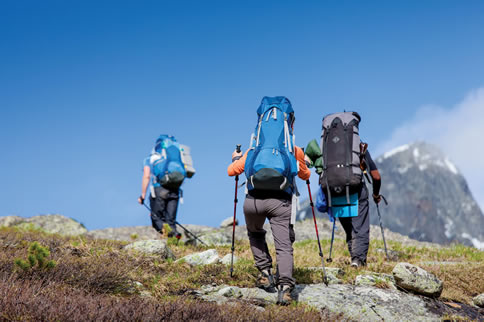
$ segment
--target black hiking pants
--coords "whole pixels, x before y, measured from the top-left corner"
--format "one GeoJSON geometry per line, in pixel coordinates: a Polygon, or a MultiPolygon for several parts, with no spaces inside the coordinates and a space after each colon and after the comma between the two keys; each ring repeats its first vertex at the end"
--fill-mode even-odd
{"type": "Polygon", "coordinates": [[[354,217],[339,217],[340,221],[345,231],[347,244],[352,260],[357,259],[363,264],[366,264],[367,257],[369,246],[370,221],[369,214],[368,190],[364,182],[359,192],[358,209],[358,216],[354,217]]]}
{"type": "Polygon", "coordinates": [[[161,187],[155,187],[155,197],[151,196],[150,200],[152,227],[160,233],[162,233],[163,224],[166,222],[172,230],[171,236],[177,233],[176,224],[176,216],[179,198],[179,190],[169,190],[165,188],[161,187]]]}

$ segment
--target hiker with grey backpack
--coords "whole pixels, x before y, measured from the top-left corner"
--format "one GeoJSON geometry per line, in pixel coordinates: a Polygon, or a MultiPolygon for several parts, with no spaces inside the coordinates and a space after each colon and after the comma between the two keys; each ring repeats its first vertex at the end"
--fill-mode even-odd
{"type": "Polygon", "coordinates": [[[145,200],[148,187],[150,187],[150,193],[149,195],[150,205],[149,209],[153,228],[163,236],[164,232],[163,226],[166,222],[171,229],[166,235],[166,237],[176,237],[178,240],[182,235],[177,231],[176,223],[177,225],[176,216],[178,205],[182,192],[180,188],[185,178],[191,178],[195,173],[188,146],[180,145],[173,136],[164,135],[160,135],[156,141],[153,149],[148,157],[144,159],[143,166],[142,190],[137,202],[143,205],[145,200]]]}
{"type": "Polygon", "coordinates": [[[292,245],[295,240],[295,234],[293,228],[295,213],[297,189],[295,179],[296,175],[304,180],[308,180],[310,176],[310,171],[307,167],[303,150],[295,146],[293,130],[294,122],[294,111],[289,100],[284,97],[264,97],[257,111],[258,119],[254,134],[252,134],[249,149],[244,153],[235,150],[232,155],[232,163],[228,168],[228,176],[238,176],[244,172],[247,178],[246,197],[243,207],[251,250],[253,254],[256,266],[260,272],[257,282],[257,286],[269,292],[278,292],[277,304],[288,305],[293,299],[291,293],[295,285],[295,280],[293,276],[293,249],[292,245]],[[278,269],[276,282],[272,269],[273,265],[265,237],[266,232],[263,227],[266,217],[269,221],[274,239],[278,269]]]}
{"type": "Polygon", "coordinates": [[[380,194],[381,176],[370,154],[367,150],[368,145],[360,141],[359,130],[359,123],[362,119],[357,112],[344,112],[327,115],[323,119],[323,126],[320,150],[313,147],[318,144],[314,141],[307,146],[306,152],[316,168],[316,172],[320,175],[320,189],[317,200],[317,209],[323,212],[328,212],[333,222],[333,238],[334,236],[334,220],[338,217],[346,235],[346,239],[351,258],[351,267],[366,266],[369,243],[370,230],[369,205],[369,194],[365,179],[372,184],[372,195],[374,202],[378,205],[382,198],[380,194]]]}

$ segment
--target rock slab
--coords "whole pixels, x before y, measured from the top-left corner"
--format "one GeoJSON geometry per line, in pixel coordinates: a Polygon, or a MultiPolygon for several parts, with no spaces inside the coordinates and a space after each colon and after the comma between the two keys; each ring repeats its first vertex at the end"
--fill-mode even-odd
{"type": "Polygon", "coordinates": [[[473,298],[473,301],[475,305],[479,307],[484,308],[484,293],[481,294],[473,298]]]}
{"type": "Polygon", "coordinates": [[[393,289],[397,289],[395,285],[396,283],[394,278],[393,275],[381,273],[365,272],[365,274],[360,275],[356,276],[355,281],[355,285],[360,286],[374,286],[378,284],[386,284],[387,287],[393,289]]]}
{"type": "Polygon", "coordinates": [[[397,285],[402,288],[408,290],[424,295],[432,297],[438,297],[441,295],[443,288],[443,282],[441,281],[434,275],[417,266],[407,263],[398,263],[394,268],[392,272],[394,278],[397,285]]]}
{"type": "Polygon", "coordinates": [[[0,226],[15,227],[23,227],[28,228],[30,227],[39,229],[48,233],[64,235],[65,236],[76,236],[84,234],[88,231],[81,223],[71,218],[56,214],[50,214],[46,215],[42,215],[26,218],[15,216],[0,217],[0,226]]]}
{"type": "MultiPolygon", "coordinates": [[[[327,286],[323,284],[313,284],[311,285],[297,285],[292,295],[298,302],[305,303],[318,309],[327,309],[335,313],[342,313],[346,319],[361,321],[440,321],[439,316],[429,310],[424,300],[417,296],[400,292],[396,290],[382,289],[371,287],[336,284],[327,286]]],[[[198,297],[204,300],[220,303],[225,303],[239,299],[267,303],[275,303],[277,299],[277,293],[269,293],[257,288],[240,288],[223,285],[217,287],[207,286],[198,292],[198,297]]]]}
{"type": "Polygon", "coordinates": [[[219,256],[216,250],[214,249],[209,249],[209,250],[202,252],[191,254],[186,256],[182,258],[177,261],[183,261],[193,266],[198,265],[206,265],[218,263],[220,260],[219,256]]]}
{"type": "MultiPolygon", "coordinates": [[[[231,217],[233,216],[229,217],[223,220],[220,225],[221,228],[230,227],[234,226],[233,225],[233,217],[231,217]]],[[[238,225],[238,221],[236,218],[235,223],[236,227],[238,225]]]]}
{"type": "Polygon", "coordinates": [[[143,240],[141,241],[134,242],[124,247],[124,249],[129,250],[133,250],[141,252],[146,254],[153,255],[157,255],[165,259],[176,259],[173,253],[164,240],[143,240]]]}
{"type": "MultiPolygon", "coordinates": [[[[226,255],[219,261],[223,264],[226,265],[230,265],[232,260],[231,254],[230,253],[226,255]]],[[[238,257],[234,255],[233,260],[234,265],[239,259],[238,257]]]]}

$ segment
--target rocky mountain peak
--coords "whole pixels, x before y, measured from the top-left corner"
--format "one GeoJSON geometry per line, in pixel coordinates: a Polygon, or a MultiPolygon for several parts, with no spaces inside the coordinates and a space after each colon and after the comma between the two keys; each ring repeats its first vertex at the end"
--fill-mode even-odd
{"type": "Polygon", "coordinates": [[[409,170],[410,167],[417,167],[420,171],[424,171],[429,168],[436,167],[441,171],[449,172],[456,175],[459,174],[458,167],[436,146],[422,141],[418,141],[413,143],[400,146],[385,153],[376,160],[379,163],[391,162],[397,169],[402,174],[409,170]]]}
{"type": "MultiPolygon", "coordinates": [[[[381,193],[387,198],[389,205],[380,207],[384,226],[392,231],[405,235],[417,240],[445,244],[452,242],[458,242],[479,248],[484,250],[484,215],[473,197],[465,179],[456,166],[440,148],[434,145],[422,141],[400,146],[374,158],[382,177],[381,193]]],[[[297,218],[300,220],[309,217],[311,212],[308,201],[304,201],[297,218]]],[[[372,224],[378,225],[378,217],[374,203],[370,200],[370,216],[372,224]]]]}

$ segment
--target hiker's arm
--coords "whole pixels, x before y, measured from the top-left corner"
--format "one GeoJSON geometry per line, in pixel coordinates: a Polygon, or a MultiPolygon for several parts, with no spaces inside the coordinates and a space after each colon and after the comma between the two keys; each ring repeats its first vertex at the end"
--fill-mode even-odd
{"type": "Polygon", "coordinates": [[[249,150],[247,150],[242,157],[238,159],[233,161],[232,164],[229,165],[227,171],[229,176],[234,176],[242,174],[244,172],[244,168],[247,156],[249,150]]]}
{"type": "Polygon", "coordinates": [[[307,180],[310,178],[311,172],[309,168],[308,168],[306,164],[305,155],[302,149],[298,147],[295,147],[296,157],[299,167],[298,176],[303,180],[307,180]]]}
{"type": "Polygon", "coordinates": [[[141,197],[143,200],[140,199],[138,200],[140,204],[142,204],[144,199],[145,199],[146,195],[147,188],[149,184],[150,176],[150,167],[148,166],[144,166],[143,169],[142,186],[141,197]]]}
{"type": "Polygon", "coordinates": [[[381,186],[381,178],[380,174],[378,170],[372,170],[371,169],[370,174],[373,180],[373,197],[379,197],[380,190],[381,186]]]}

